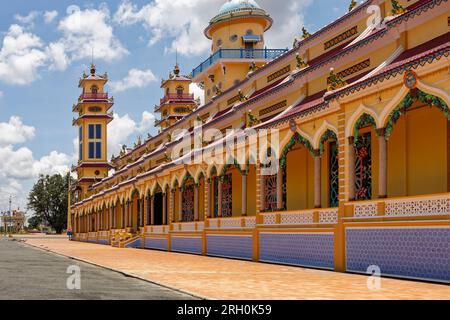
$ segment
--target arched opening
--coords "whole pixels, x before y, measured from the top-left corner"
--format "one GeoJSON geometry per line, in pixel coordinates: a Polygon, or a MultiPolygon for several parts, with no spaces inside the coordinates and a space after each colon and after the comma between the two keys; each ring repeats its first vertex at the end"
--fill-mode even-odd
{"type": "Polygon", "coordinates": [[[285,171],[286,189],[282,191],[286,198],[286,203],[284,208],[290,211],[295,210],[300,210],[309,209],[314,207],[314,160],[312,155],[313,147],[309,141],[296,132],[284,148],[281,154],[280,161],[280,168],[285,171]]]}
{"type": "Polygon", "coordinates": [[[387,191],[389,197],[410,196],[449,192],[449,167],[449,111],[447,104],[441,99],[435,96],[427,94],[414,88],[390,114],[386,123],[385,134],[387,141],[387,191]]]}
{"type": "Polygon", "coordinates": [[[182,96],[184,92],[184,88],[182,86],[178,86],[176,89],[177,94],[178,96],[182,96]]]}
{"type": "Polygon", "coordinates": [[[375,156],[378,154],[378,150],[376,127],[376,123],[374,119],[371,115],[365,113],[356,121],[351,142],[353,144],[354,172],[352,173],[354,176],[353,182],[355,191],[354,198],[356,200],[370,200],[378,193],[377,182],[378,175],[373,169],[378,167],[378,158],[375,156]]]}
{"type": "Polygon", "coordinates": [[[331,130],[327,130],[322,136],[320,140],[319,153],[321,160],[321,172],[326,173],[321,175],[321,185],[326,187],[322,188],[321,196],[321,203],[323,207],[329,207],[331,208],[338,207],[339,203],[339,158],[338,141],[336,133],[331,130]]]}
{"type": "Polygon", "coordinates": [[[191,222],[195,221],[194,212],[194,203],[195,199],[194,192],[195,184],[194,180],[188,172],[182,184],[181,190],[182,192],[182,203],[181,222],[191,222]]]}
{"type": "MultiPolygon", "coordinates": [[[[280,160],[280,166],[277,173],[273,174],[263,174],[263,186],[264,197],[263,210],[264,212],[279,211],[283,211],[287,209],[287,174],[286,165],[283,166],[280,160]],[[279,179],[281,178],[282,180],[281,184],[282,188],[282,197],[281,204],[278,198],[279,179]]],[[[272,148],[268,148],[266,154],[266,158],[264,162],[261,166],[263,168],[268,168],[273,165],[273,161],[277,161],[275,152],[272,148]]]]}

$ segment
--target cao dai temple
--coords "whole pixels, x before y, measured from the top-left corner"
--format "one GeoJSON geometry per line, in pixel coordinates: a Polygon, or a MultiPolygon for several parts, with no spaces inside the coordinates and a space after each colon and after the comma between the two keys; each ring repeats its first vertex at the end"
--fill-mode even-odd
{"type": "Polygon", "coordinates": [[[80,160],[74,168],[79,178],[71,188],[69,223],[77,240],[125,248],[137,248],[189,253],[366,274],[370,266],[378,266],[383,275],[446,282],[450,282],[450,94],[450,3],[446,0],[369,0],[358,4],[352,0],[348,13],[314,33],[303,28],[291,49],[266,48],[263,37],[274,22],[270,15],[253,0],[233,0],[224,4],[206,27],[204,34],[211,42],[211,55],[185,76],[177,65],[161,86],[163,95],[154,111],[160,114],[158,135],[136,143],[132,149],[124,147],[120,155],[107,160],[107,125],[113,118],[110,111],[114,101],[104,89],[109,77],[97,74],[95,66],[79,82],[82,93],[73,110],[77,117],[72,124],[79,129],[80,160]],[[203,132],[215,128],[222,136],[204,137],[187,151],[178,147],[183,139],[197,136],[195,129],[200,122],[203,132]],[[188,90],[192,82],[204,88],[205,102],[202,106],[188,90]],[[235,155],[225,161],[182,161],[207,152],[216,160],[235,155]],[[267,175],[267,164],[276,164],[277,170],[267,175]],[[260,132],[271,132],[264,144],[260,132]],[[231,139],[233,150],[223,147],[231,139]]]}

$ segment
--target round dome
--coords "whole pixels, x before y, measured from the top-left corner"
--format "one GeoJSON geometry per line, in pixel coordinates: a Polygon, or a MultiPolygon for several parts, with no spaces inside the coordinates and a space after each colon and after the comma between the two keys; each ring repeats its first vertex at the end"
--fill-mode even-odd
{"type": "Polygon", "coordinates": [[[261,7],[253,0],[230,0],[221,7],[217,15],[221,15],[229,13],[236,11],[248,9],[261,9],[261,7]]]}

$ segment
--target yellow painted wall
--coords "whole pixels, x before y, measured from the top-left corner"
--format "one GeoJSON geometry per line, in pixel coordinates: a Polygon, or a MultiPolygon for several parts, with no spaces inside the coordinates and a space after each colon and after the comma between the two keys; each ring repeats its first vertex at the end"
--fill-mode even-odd
{"type": "Polygon", "coordinates": [[[247,178],[247,214],[248,216],[252,216],[256,215],[257,208],[256,207],[256,200],[257,202],[256,193],[256,170],[255,165],[251,165],[250,168],[247,178]]]}
{"type": "Polygon", "coordinates": [[[287,156],[287,210],[299,210],[308,209],[313,207],[314,187],[314,166],[312,157],[309,151],[306,148],[302,147],[291,150],[287,156]]]}
{"type": "Polygon", "coordinates": [[[412,48],[428,41],[434,38],[449,32],[448,20],[449,12],[444,12],[443,14],[433,19],[426,23],[422,24],[411,30],[407,32],[408,49],[412,48]],[[428,30],[424,33],[423,30],[428,30]]]}
{"type": "MultiPolygon", "coordinates": [[[[236,49],[245,48],[245,45],[242,40],[242,36],[246,35],[247,30],[253,30],[253,35],[259,35],[263,36],[264,32],[264,20],[258,19],[247,19],[243,20],[239,19],[226,24],[221,23],[219,27],[211,30],[212,40],[212,47],[211,49],[213,53],[217,51],[219,47],[218,41],[221,40],[222,42],[221,48],[226,49],[236,49]],[[230,41],[230,36],[237,35],[238,39],[234,42],[230,41]]],[[[264,42],[260,42],[255,45],[254,49],[259,49],[264,48],[264,42]]]]}
{"type": "Polygon", "coordinates": [[[388,192],[389,196],[411,196],[425,194],[447,192],[447,121],[444,115],[436,108],[423,107],[409,112],[399,120],[388,143],[388,192]]]}

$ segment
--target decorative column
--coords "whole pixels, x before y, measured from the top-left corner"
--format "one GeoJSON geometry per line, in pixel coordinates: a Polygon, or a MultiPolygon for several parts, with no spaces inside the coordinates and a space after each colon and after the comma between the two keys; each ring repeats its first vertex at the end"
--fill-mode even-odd
{"type": "Polygon", "coordinates": [[[321,159],[321,155],[320,150],[315,150],[314,155],[314,207],[317,208],[321,208],[321,159]]]}
{"type": "Polygon", "coordinates": [[[280,165],[277,172],[277,210],[279,210],[283,208],[283,169],[280,165]]]}
{"type": "Polygon", "coordinates": [[[221,178],[219,178],[218,185],[218,195],[217,199],[218,213],[218,217],[222,217],[222,182],[221,178]]]}
{"type": "Polygon", "coordinates": [[[199,221],[199,185],[195,184],[194,187],[194,221],[199,221]]]}
{"type": "Polygon", "coordinates": [[[121,205],[121,229],[125,229],[126,222],[125,218],[126,220],[126,212],[127,206],[125,202],[121,205]]]}
{"type": "Polygon", "coordinates": [[[183,211],[182,213],[183,195],[182,188],[179,188],[178,190],[179,194],[178,211],[178,221],[181,222],[183,221],[183,211]]]}
{"type": "Polygon", "coordinates": [[[354,201],[356,197],[355,186],[355,172],[356,158],[355,160],[356,153],[354,145],[354,137],[349,137],[348,140],[349,146],[348,150],[349,154],[348,156],[349,160],[348,169],[349,167],[349,179],[348,177],[349,185],[349,199],[350,201],[354,201]]]}
{"type": "Polygon", "coordinates": [[[144,224],[145,226],[149,225],[148,217],[149,203],[149,197],[147,196],[145,197],[144,198],[144,204],[143,208],[144,216],[144,224]]]}
{"type": "Polygon", "coordinates": [[[206,218],[211,218],[212,216],[212,209],[213,211],[212,204],[212,200],[213,188],[212,181],[213,180],[209,179],[207,184],[206,197],[207,197],[206,202],[206,209],[205,207],[206,218]]]}
{"type": "Polygon", "coordinates": [[[242,212],[242,216],[247,216],[247,175],[246,173],[242,173],[242,212]]]}
{"type": "Polygon", "coordinates": [[[151,219],[150,224],[153,226],[155,224],[155,220],[154,203],[154,196],[151,196],[150,199],[150,213],[151,211],[150,217],[150,221],[151,219]]]}
{"type": "Polygon", "coordinates": [[[163,217],[163,225],[167,225],[167,197],[166,193],[163,193],[162,205],[163,217]]]}
{"type": "Polygon", "coordinates": [[[170,223],[172,223],[176,221],[175,216],[176,212],[175,214],[176,207],[175,200],[175,194],[176,190],[171,190],[170,193],[170,206],[171,210],[170,217],[170,223]]]}
{"type": "Polygon", "coordinates": [[[378,138],[379,152],[379,171],[378,176],[379,174],[378,180],[379,184],[378,189],[379,198],[387,198],[387,141],[385,135],[385,129],[383,128],[381,129],[377,129],[378,138]]]}
{"type": "Polygon", "coordinates": [[[146,226],[145,225],[144,220],[145,210],[144,212],[145,204],[145,196],[139,201],[141,201],[140,204],[140,227],[146,226]]]}

